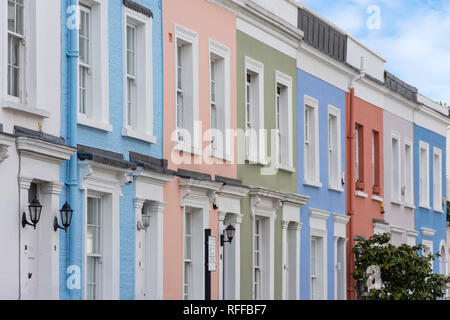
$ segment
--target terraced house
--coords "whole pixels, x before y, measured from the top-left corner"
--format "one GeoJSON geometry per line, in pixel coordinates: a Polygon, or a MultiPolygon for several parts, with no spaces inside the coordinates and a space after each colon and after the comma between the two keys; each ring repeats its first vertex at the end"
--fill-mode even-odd
{"type": "Polygon", "coordinates": [[[434,273],[448,273],[448,224],[446,214],[449,198],[448,133],[450,122],[447,108],[422,95],[419,90],[385,70],[386,59],[302,3],[291,0],[10,0],[0,3],[0,204],[0,299],[125,300],[167,299],[192,300],[334,300],[357,299],[357,285],[350,274],[355,269],[352,249],[359,240],[390,231],[394,245],[423,243],[427,253],[441,254],[433,263],[434,273]]]}
{"type": "Polygon", "coordinates": [[[300,259],[300,234],[302,227],[299,208],[307,201],[307,197],[297,193],[297,154],[294,149],[297,144],[297,94],[296,44],[302,39],[302,32],[295,27],[296,14],[290,15],[292,20],[283,22],[272,14],[275,4],[247,2],[242,4],[237,1],[239,13],[237,23],[237,89],[238,127],[246,131],[245,139],[238,140],[238,147],[245,156],[245,163],[238,165],[238,178],[246,185],[250,186],[249,196],[241,201],[243,217],[241,228],[241,299],[299,299],[300,259]]]}
{"type": "Polygon", "coordinates": [[[163,138],[162,118],[163,114],[162,25],[161,1],[142,1],[120,0],[105,1],[89,0],[69,0],[61,2],[61,88],[61,134],[77,152],[61,171],[61,180],[66,182],[60,202],[68,201],[74,212],[69,232],[60,231],[59,299],[161,299],[163,295],[163,254],[164,184],[173,179],[172,172],[167,169],[167,161],[162,160],[163,138]]]}

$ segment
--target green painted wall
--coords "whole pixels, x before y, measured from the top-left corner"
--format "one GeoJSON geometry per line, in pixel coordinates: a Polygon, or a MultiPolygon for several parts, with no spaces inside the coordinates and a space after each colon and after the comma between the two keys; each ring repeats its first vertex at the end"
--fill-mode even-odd
{"type": "MultiPolygon", "coordinates": [[[[264,64],[264,123],[266,129],[275,129],[275,71],[277,70],[292,77],[292,114],[294,121],[297,117],[296,110],[297,69],[296,60],[238,30],[237,33],[237,127],[245,129],[245,57],[247,56],[264,64]]],[[[297,174],[280,171],[275,175],[265,176],[260,174],[261,165],[240,164],[237,170],[239,179],[248,186],[269,188],[278,191],[297,192],[297,174]]],[[[252,299],[252,225],[250,209],[250,197],[241,200],[241,209],[244,216],[241,227],[241,299],[252,299]]],[[[275,299],[282,299],[282,284],[281,209],[277,213],[277,218],[275,222],[275,282],[274,295],[275,299]]],[[[297,163],[297,154],[294,149],[297,144],[296,134],[297,130],[295,120],[293,126],[293,137],[294,155],[293,164],[295,168],[297,163]]],[[[266,153],[271,154],[271,142],[269,137],[266,153]]],[[[241,150],[245,148],[244,141],[239,141],[238,146],[241,150]]]]}

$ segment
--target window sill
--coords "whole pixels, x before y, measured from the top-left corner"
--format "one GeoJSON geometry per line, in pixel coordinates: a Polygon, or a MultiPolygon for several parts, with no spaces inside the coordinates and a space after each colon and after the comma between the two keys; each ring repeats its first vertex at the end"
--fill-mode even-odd
{"type": "Polygon", "coordinates": [[[270,162],[266,159],[261,158],[257,159],[253,157],[246,157],[246,162],[247,160],[249,164],[259,165],[263,166],[267,166],[269,163],[270,162]]]}
{"type": "Polygon", "coordinates": [[[156,144],[157,140],[156,137],[143,133],[137,131],[130,128],[123,128],[122,131],[122,136],[128,137],[143,141],[154,144],[156,144]]]}
{"type": "Polygon", "coordinates": [[[113,128],[111,124],[102,122],[88,118],[84,116],[79,114],[78,117],[78,124],[89,127],[97,129],[102,131],[111,132],[113,131],[113,128]]]}
{"type": "Polygon", "coordinates": [[[210,157],[212,157],[218,159],[223,160],[227,162],[233,162],[233,156],[229,154],[225,154],[225,155],[219,152],[211,152],[210,157]]]}
{"type": "Polygon", "coordinates": [[[202,156],[202,151],[200,148],[189,145],[185,144],[187,143],[175,141],[175,146],[174,144],[173,150],[180,151],[191,154],[199,156],[202,156]]]}
{"type": "Polygon", "coordinates": [[[306,186],[317,188],[322,188],[323,186],[323,184],[319,182],[317,182],[309,181],[305,179],[303,183],[306,186]]]}
{"type": "Polygon", "coordinates": [[[356,191],[355,194],[357,197],[366,198],[368,198],[368,194],[365,193],[361,191],[356,191]]]}
{"type": "Polygon", "coordinates": [[[379,202],[384,202],[384,199],[376,195],[372,195],[372,200],[379,202]]]}
{"type": "Polygon", "coordinates": [[[391,203],[397,205],[398,206],[402,206],[403,205],[401,201],[397,200],[391,200],[391,203]]]}
{"type": "Polygon", "coordinates": [[[404,203],[404,207],[411,209],[415,209],[416,208],[414,204],[406,203],[404,203]]]}
{"type": "Polygon", "coordinates": [[[420,208],[428,210],[431,210],[431,207],[423,204],[419,205],[419,209],[420,208]]]}
{"type": "Polygon", "coordinates": [[[443,214],[445,212],[441,209],[437,208],[433,208],[433,211],[439,213],[443,214]]]}
{"type": "Polygon", "coordinates": [[[8,110],[17,111],[25,113],[43,118],[49,118],[51,114],[47,111],[39,108],[35,108],[27,106],[26,105],[10,101],[5,101],[4,104],[3,108],[8,110]]]}
{"type": "Polygon", "coordinates": [[[334,186],[329,185],[328,188],[329,190],[342,193],[344,192],[344,189],[342,187],[334,186]]]}
{"type": "Polygon", "coordinates": [[[276,164],[275,168],[277,169],[291,173],[295,173],[296,171],[297,170],[293,167],[289,165],[281,164],[276,164]]]}

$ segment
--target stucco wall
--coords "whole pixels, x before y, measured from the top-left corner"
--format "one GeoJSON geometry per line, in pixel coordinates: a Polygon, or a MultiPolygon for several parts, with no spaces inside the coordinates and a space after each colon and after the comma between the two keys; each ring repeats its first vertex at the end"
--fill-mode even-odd
{"type": "MultiPolygon", "coordinates": [[[[264,129],[275,129],[275,69],[292,77],[292,95],[293,119],[296,119],[296,90],[297,84],[296,61],[277,50],[262,43],[241,31],[237,31],[237,109],[238,128],[245,128],[245,57],[247,56],[264,64],[264,129]]],[[[290,173],[283,171],[279,171],[274,175],[261,175],[261,165],[239,164],[237,172],[242,183],[249,186],[260,186],[271,189],[297,193],[296,180],[296,173],[290,173]]],[[[241,200],[241,208],[244,215],[241,227],[241,299],[252,299],[252,226],[250,212],[250,198],[241,200]]],[[[281,235],[281,210],[278,210],[275,226],[275,280],[274,295],[275,299],[281,299],[282,280],[281,235]]],[[[293,146],[296,147],[296,124],[294,120],[293,127],[293,146]]],[[[270,155],[272,146],[269,138],[266,146],[267,154],[270,155]]],[[[297,160],[297,155],[293,152],[293,164],[296,168],[297,160]]],[[[239,141],[240,147],[243,148],[243,141],[239,141]]]]}
{"type": "Polygon", "coordinates": [[[327,265],[328,299],[334,299],[334,278],[335,274],[334,263],[334,214],[345,215],[345,192],[338,192],[329,189],[328,158],[328,105],[332,105],[341,111],[340,127],[341,133],[341,171],[345,173],[345,92],[299,69],[298,73],[297,96],[297,134],[298,138],[297,151],[298,193],[310,196],[309,200],[301,209],[301,221],[303,225],[301,233],[301,245],[300,294],[301,299],[308,299],[310,295],[310,225],[309,220],[311,208],[327,211],[331,213],[327,221],[327,265]],[[304,98],[305,94],[319,100],[319,146],[320,168],[320,179],[323,186],[319,188],[303,185],[304,177],[304,98]]]}
{"type": "MultiPolygon", "coordinates": [[[[383,112],[384,134],[384,171],[385,183],[384,187],[385,193],[385,220],[392,226],[401,228],[414,230],[414,209],[410,207],[405,206],[405,197],[402,195],[402,204],[391,203],[392,197],[392,133],[400,137],[400,168],[401,176],[400,185],[405,186],[405,175],[410,173],[405,173],[405,142],[407,141],[412,144],[414,140],[413,131],[413,124],[389,112],[385,111],[383,112]]],[[[395,234],[394,233],[392,239],[396,244],[406,243],[406,234],[404,234],[402,238],[395,234]]]]}
{"type": "MultiPolygon", "coordinates": [[[[123,16],[124,8],[122,0],[109,0],[108,5],[108,37],[109,109],[109,121],[113,128],[112,133],[84,126],[78,124],[78,144],[115,152],[123,154],[125,159],[129,159],[129,150],[157,158],[162,158],[163,138],[163,85],[162,22],[161,1],[135,0],[139,4],[151,9],[153,14],[152,27],[153,89],[153,134],[156,138],[156,144],[151,144],[144,141],[122,136],[124,109],[124,65],[123,16]]],[[[134,242],[135,224],[134,201],[135,194],[133,185],[123,187],[123,196],[120,200],[120,299],[134,299],[134,242]]],[[[74,212],[71,231],[77,235],[76,242],[70,244],[76,252],[75,264],[82,266],[84,231],[82,218],[84,209],[82,203],[83,196],[80,191],[77,195],[78,200],[76,204],[71,204],[74,212]]],[[[60,254],[61,258],[60,269],[60,293],[62,299],[81,299],[83,290],[66,290],[66,269],[68,265],[68,235],[63,235],[61,239],[60,254]]],[[[67,83],[69,76],[67,59],[62,59],[61,64],[62,91],[61,98],[61,135],[67,138],[68,100],[69,89],[67,83]]],[[[68,30],[66,26],[68,0],[64,0],[62,4],[61,12],[62,16],[61,28],[62,32],[62,56],[66,57],[68,38],[68,30]]],[[[61,171],[62,182],[67,179],[67,170],[64,166],[61,171]]],[[[62,193],[61,204],[66,200],[65,192],[62,193]]]]}
{"type": "MultiPolygon", "coordinates": [[[[380,143],[379,161],[380,167],[380,193],[378,196],[384,198],[384,182],[383,127],[383,110],[365,101],[355,97],[355,122],[360,125],[364,126],[364,173],[365,187],[363,192],[367,194],[367,198],[360,197],[352,194],[347,195],[355,198],[354,208],[355,212],[353,219],[354,236],[359,236],[368,237],[372,236],[374,232],[373,223],[373,219],[383,220],[385,216],[381,215],[380,202],[372,199],[373,194],[372,183],[372,171],[371,167],[372,157],[372,130],[379,131],[380,143]]],[[[350,181],[349,172],[346,172],[346,190],[348,193],[349,187],[349,183],[355,183],[354,181],[350,181]]],[[[348,130],[349,120],[347,115],[346,124],[346,130],[348,130]]],[[[355,171],[355,164],[352,164],[352,170],[355,171]]],[[[345,161],[349,161],[347,152],[345,161]]],[[[348,210],[348,200],[346,204],[348,210]]],[[[349,99],[348,93],[346,98],[349,99]]]]}
{"type": "MultiPolygon", "coordinates": [[[[429,190],[430,207],[433,208],[433,162],[433,148],[435,147],[442,150],[442,194],[444,198],[446,194],[446,175],[445,171],[446,147],[446,137],[442,136],[424,128],[416,125],[414,125],[414,156],[415,200],[415,205],[416,207],[414,216],[415,224],[415,230],[420,233],[417,238],[417,243],[422,243],[423,240],[429,240],[433,241],[433,252],[434,254],[438,253],[441,240],[446,240],[446,211],[443,205],[443,213],[420,207],[419,177],[420,168],[419,153],[420,155],[419,140],[429,144],[429,173],[430,181],[429,185],[430,191],[429,190]],[[422,228],[428,228],[436,231],[434,237],[425,237],[422,232],[422,228]]],[[[439,258],[434,263],[434,271],[439,273],[439,258]]]]}
{"type": "MultiPolygon", "coordinates": [[[[199,120],[202,124],[201,136],[210,126],[210,90],[209,81],[210,77],[209,40],[213,40],[229,48],[230,58],[230,129],[236,128],[236,62],[234,53],[236,49],[236,19],[234,15],[206,1],[200,0],[191,1],[165,0],[163,4],[164,85],[164,158],[168,160],[169,168],[175,170],[179,168],[187,170],[210,174],[214,180],[215,175],[236,178],[236,166],[234,162],[230,164],[218,164],[208,165],[204,162],[200,164],[195,164],[193,156],[187,155],[191,162],[178,165],[172,159],[173,143],[171,136],[176,127],[175,119],[176,115],[175,78],[175,24],[198,33],[199,90],[199,120]]],[[[164,299],[182,299],[183,295],[183,239],[182,210],[180,202],[178,178],[166,184],[164,191],[165,196],[164,200],[167,204],[164,217],[164,299]]],[[[211,299],[217,299],[219,282],[218,272],[211,272],[211,299]]],[[[217,213],[211,209],[209,218],[212,236],[218,236],[218,218],[217,213]]],[[[210,141],[202,141],[202,149],[207,147],[210,141]]]]}

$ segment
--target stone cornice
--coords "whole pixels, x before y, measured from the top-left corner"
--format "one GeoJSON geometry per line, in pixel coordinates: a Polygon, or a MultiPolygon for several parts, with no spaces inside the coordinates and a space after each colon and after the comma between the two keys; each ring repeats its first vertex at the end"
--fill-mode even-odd
{"type": "Polygon", "coordinates": [[[50,158],[58,159],[61,162],[65,160],[69,160],[76,151],[76,149],[68,146],[56,144],[40,140],[27,137],[19,137],[16,139],[16,143],[18,151],[31,153],[50,158]]]}

